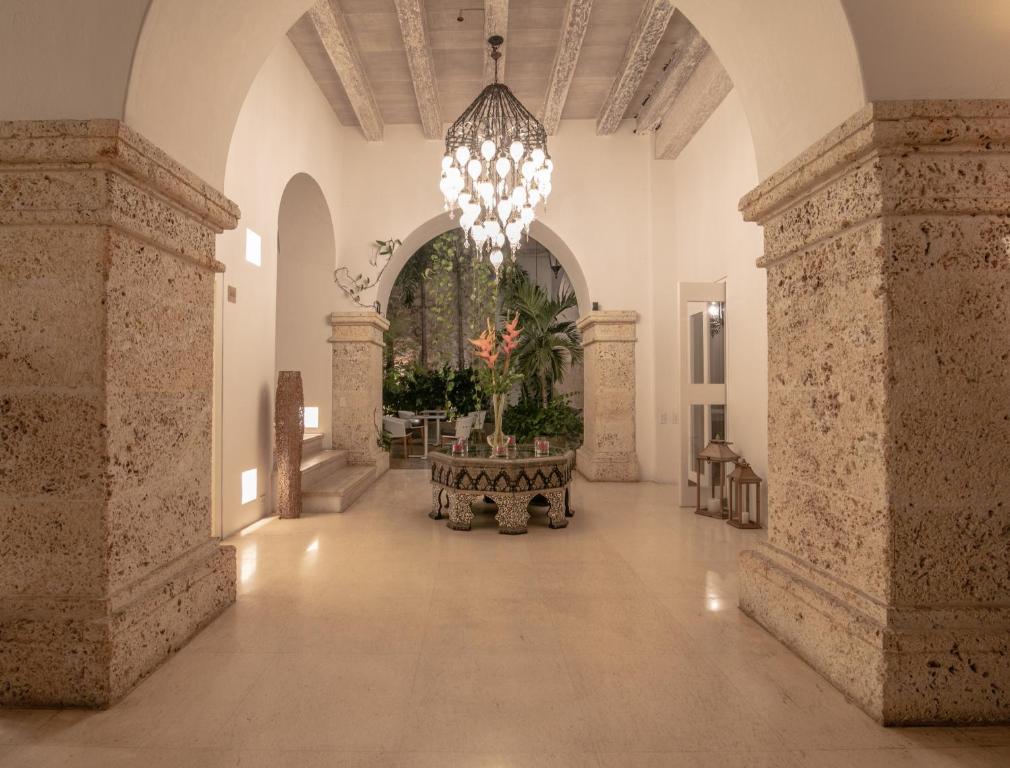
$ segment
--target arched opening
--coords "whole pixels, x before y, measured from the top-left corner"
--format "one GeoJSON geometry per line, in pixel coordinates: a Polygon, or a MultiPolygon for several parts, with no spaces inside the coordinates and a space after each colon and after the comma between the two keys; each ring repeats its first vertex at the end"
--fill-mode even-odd
{"type": "MultiPolygon", "coordinates": [[[[544,245],[529,237],[498,278],[486,260],[477,261],[457,228],[439,234],[417,249],[397,272],[384,314],[390,326],[385,334],[383,405],[387,415],[445,409],[449,420],[489,407],[487,395],[480,390],[478,371],[482,363],[474,357],[470,341],[482,332],[489,320],[517,311],[524,331],[518,354],[513,358],[513,368],[523,376],[509,396],[516,413],[528,411],[527,422],[537,410],[550,406],[578,420],[583,404],[583,369],[577,324],[579,312],[571,279],[560,262],[544,245]],[[521,350],[533,332],[540,348],[551,350],[555,361],[550,368],[535,364],[521,350]]],[[[419,464],[399,461],[413,457],[405,442],[401,451],[395,444],[391,453],[394,468],[419,464]]],[[[513,419],[511,426],[523,432],[523,419],[513,419]]],[[[576,433],[554,436],[577,440],[576,433]]]]}
{"type": "Polygon", "coordinates": [[[332,386],[332,365],[326,343],[330,333],[328,316],[332,308],[333,291],[331,281],[334,247],[333,225],[325,197],[317,182],[307,174],[301,173],[293,177],[286,187],[281,199],[278,221],[275,369],[301,371],[307,429],[323,434],[323,446],[330,445],[332,386]]]}
{"type": "MultiPolygon", "coordinates": [[[[376,289],[376,297],[381,309],[387,307],[395,281],[409,259],[424,245],[440,234],[451,231],[458,227],[456,220],[445,212],[426,221],[411,232],[393,254],[382,273],[376,289]]],[[[589,287],[575,255],[560,236],[542,221],[536,220],[530,228],[530,238],[544,247],[562,266],[576,295],[580,315],[591,310],[589,287]]]]}

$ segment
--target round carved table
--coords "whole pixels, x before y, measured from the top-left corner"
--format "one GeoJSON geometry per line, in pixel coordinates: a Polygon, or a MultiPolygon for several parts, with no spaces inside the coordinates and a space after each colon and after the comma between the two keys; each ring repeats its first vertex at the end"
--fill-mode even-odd
{"type": "Polygon", "coordinates": [[[448,448],[428,451],[431,467],[432,508],[429,517],[441,520],[447,512],[449,529],[469,531],[474,515],[470,505],[487,497],[498,506],[496,518],[501,534],[521,534],[527,532],[530,502],[537,496],[545,497],[549,505],[549,524],[551,528],[563,528],[574,513],[570,505],[569,489],[575,457],[574,451],[553,447],[546,455],[535,456],[532,446],[521,446],[508,457],[492,457],[488,447],[475,448],[465,455],[452,455],[448,448]]]}

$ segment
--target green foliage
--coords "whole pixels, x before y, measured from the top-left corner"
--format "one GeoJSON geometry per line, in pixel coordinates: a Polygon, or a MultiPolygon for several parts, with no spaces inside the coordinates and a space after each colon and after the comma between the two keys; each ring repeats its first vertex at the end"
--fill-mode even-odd
{"type": "Polygon", "coordinates": [[[465,414],[479,409],[481,401],[476,373],[470,367],[459,371],[447,365],[440,369],[428,370],[418,366],[404,367],[393,367],[387,370],[384,377],[383,400],[385,410],[390,414],[401,410],[417,412],[429,409],[445,409],[451,418],[458,414],[465,414]]]}
{"type": "Polygon", "coordinates": [[[482,399],[477,375],[473,368],[455,369],[445,365],[441,371],[446,380],[446,397],[449,407],[450,415],[465,415],[481,408],[482,399]]]}
{"type": "Polygon", "coordinates": [[[553,395],[554,384],[562,381],[569,367],[582,361],[583,353],[580,334],[574,320],[562,319],[560,315],[577,306],[576,296],[570,291],[562,292],[556,299],[552,298],[539,286],[528,279],[523,273],[516,271],[505,286],[503,304],[507,313],[518,312],[522,334],[514,358],[514,364],[524,377],[524,392],[533,392],[545,408],[553,395]]]}
{"type": "Polygon", "coordinates": [[[449,364],[461,368],[467,367],[470,359],[468,341],[483,329],[489,307],[493,307],[496,284],[492,270],[486,261],[475,259],[463,240],[461,230],[456,229],[437,236],[420,248],[407,262],[396,279],[390,298],[387,316],[397,328],[392,340],[398,362],[414,361],[434,367],[449,364]]]}
{"type": "Polygon", "coordinates": [[[581,413],[571,406],[566,397],[556,397],[545,406],[533,398],[525,398],[506,409],[503,418],[503,433],[516,435],[519,443],[528,443],[538,436],[546,437],[553,441],[561,441],[571,447],[576,447],[581,444],[583,432],[583,419],[581,413]]]}

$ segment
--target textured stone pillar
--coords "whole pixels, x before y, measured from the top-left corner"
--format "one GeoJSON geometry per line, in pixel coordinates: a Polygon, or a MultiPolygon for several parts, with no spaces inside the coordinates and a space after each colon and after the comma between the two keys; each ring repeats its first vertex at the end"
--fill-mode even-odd
{"type": "Polygon", "coordinates": [[[588,479],[596,481],[637,481],[639,477],[635,421],[636,391],[635,354],[637,311],[593,311],[578,320],[584,351],[584,419],[585,429],[582,447],[577,452],[577,469],[588,479]]]}
{"type": "Polygon", "coordinates": [[[214,295],[215,233],[236,226],[238,208],[118,121],[0,122],[0,704],[7,706],[105,706],[119,698],[235,598],[235,551],[211,539],[211,463],[214,295]]]}
{"type": "Polygon", "coordinates": [[[304,432],[304,397],[300,371],[279,371],[275,397],[274,420],[274,451],[276,466],[276,510],[278,517],[285,519],[301,517],[302,508],[301,469],[304,432]]]}
{"type": "Polygon", "coordinates": [[[742,556],[741,606],[879,720],[887,724],[1010,721],[1010,365],[1010,102],[894,102],[871,104],[742,200],[745,217],[764,226],[768,295],[769,375],[769,529],[767,545],[742,556]]]}
{"type": "Polygon", "coordinates": [[[388,469],[389,456],[377,442],[382,421],[383,334],[389,327],[388,321],[373,310],[333,312],[330,317],[332,354],[332,448],[347,450],[350,463],[367,465],[376,464],[377,475],[388,469]]]}

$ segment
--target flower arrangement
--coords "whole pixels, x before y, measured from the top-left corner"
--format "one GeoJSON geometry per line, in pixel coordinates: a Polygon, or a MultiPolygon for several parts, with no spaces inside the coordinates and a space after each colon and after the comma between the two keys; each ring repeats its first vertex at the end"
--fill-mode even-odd
{"type": "Polygon", "coordinates": [[[501,428],[506,398],[516,383],[522,380],[522,374],[511,369],[511,358],[518,345],[518,340],[522,330],[519,326],[518,313],[506,323],[499,334],[489,318],[487,322],[487,327],[477,339],[471,339],[470,343],[476,348],[475,356],[481,359],[485,365],[477,370],[482,388],[491,398],[494,417],[494,432],[487,439],[496,456],[505,453],[505,439],[501,428]]]}

